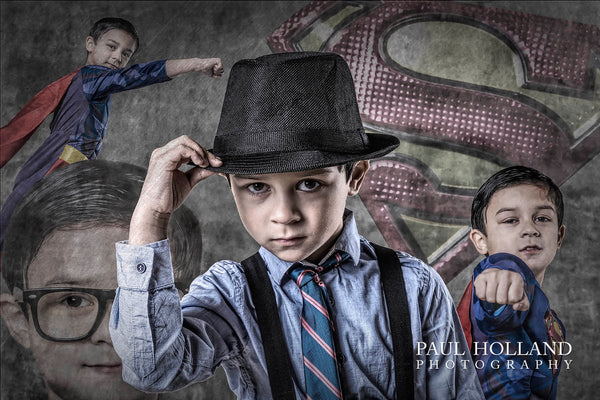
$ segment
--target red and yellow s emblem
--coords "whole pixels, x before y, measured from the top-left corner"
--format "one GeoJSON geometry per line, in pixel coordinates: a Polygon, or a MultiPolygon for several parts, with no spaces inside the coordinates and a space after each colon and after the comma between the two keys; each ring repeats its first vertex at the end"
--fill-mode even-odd
{"type": "Polygon", "coordinates": [[[600,28],[593,26],[502,9],[450,2],[407,1],[401,2],[330,2],[316,1],[301,9],[272,33],[267,40],[273,51],[330,51],[342,55],[348,63],[354,78],[361,116],[367,130],[395,134],[401,139],[402,145],[390,156],[374,162],[360,193],[360,197],[389,246],[415,255],[431,264],[448,282],[478,256],[469,241],[470,205],[475,190],[493,173],[506,166],[520,164],[539,169],[560,184],[600,152],[600,106],[593,59],[600,54],[600,28]]]}

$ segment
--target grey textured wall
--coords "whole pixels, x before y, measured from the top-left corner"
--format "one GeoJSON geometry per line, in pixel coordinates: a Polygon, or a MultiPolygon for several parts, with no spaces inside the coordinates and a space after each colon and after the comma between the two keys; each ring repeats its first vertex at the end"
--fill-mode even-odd
{"type": "MultiPolygon", "coordinates": [[[[236,60],[271,53],[264,38],[307,2],[191,2],[1,2],[1,125],[5,125],[33,95],[47,84],[73,70],[85,61],[84,39],[92,23],[103,16],[119,16],[131,20],[140,32],[141,47],[133,62],[149,61],[154,59],[217,56],[223,59],[226,73],[223,80],[212,80],[198,74],[181,75],[170,82],[113,96],[108,132],[100,158],[123,161],[146,167],[152,150],[180,134],[188,134],[209,148],[217,126],[229,68],[236,60]]],[[[544,289],[567,328],[567,339],[573,346],[571,370],[562,370],[558,398],[594,398],[592,385],[596,361],[600,355],[600,346],[594,338],[600,327],[598,291],[600,281],[598,259],[600,259],[599,241],[600,207],[600,156],[596,157],[562,185],[566,203],[567,238],[544,280],[544,289]]],[[[257,248],[241,226],[225,181],[215,176],[196,188],[186,203],[195,211],[202,222],[204,263],[207,267],[219,258],[241,259],[257,248]]],[[[481,5],[491,5],[558,18],[570,19],[589,24],[600,24],[600,2],[475,2],[481,5]]],[[[22,377],[34,368],[24,354],[13,352],[11,341],[3,325],[2,332],[2,398],[22,398],[32,384],[30,379],[22,377]],[[20,360],[28,363],[25,368],[16,367],[20,360]]],[[[1,171],[1,201],[7,197],[18,169],[42,142],[48,132],[48,119],[29,142],[1,171]]],[[[226,398],[225,381],[221,375],[199,388],[187,391],[186,395],[205,393],[207,398],[226,398]]],[[[472,266],[448,284],[453,296],[458,299],[472,270],[472,266]]],[[[369,236],[379,239],[366,212],[358,202],[353,202],[369,236]]],[[[181,392],[171,398],[185,398],[181,392]]]]}

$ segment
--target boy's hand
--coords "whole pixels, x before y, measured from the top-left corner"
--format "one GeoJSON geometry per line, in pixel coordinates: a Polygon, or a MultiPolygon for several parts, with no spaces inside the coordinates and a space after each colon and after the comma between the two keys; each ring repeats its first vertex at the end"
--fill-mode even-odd
{"type": "Polygon", "coordinates": [[[142,245],[165,239],[167,235],[167,229],[170,216],[183,202],[193,188],[198,182],[216,173],[199,167],[213,166],[217,167],[222,165],[221,160],[207,151],[192,139],[184,135],[171,141],[164,146],[153,151],[150,160],[148,170],[139,199],[132,217],[129,234],[129,243],[133,245],[142,245]],[[198,166],[185,172],[178,169],[183,165],[191,161],[198,166]]]}
{"type": "Polygon", "coordinates": [[[204,59],[198,58],[190,58],[188,59],[184,59],[166,60],[165,67],[167,76],[173,78],[178,75],[193,72],[201,72],[214,78],[220,78],[224,71],[224,69],[220,58],[208,58],[204,59]]]}
{"type": "Polygon", "coordinates": [[[530,305],[524,286],[524,281],[521,275],[517,272],[495,268],[489,268],[484,271],[476,278],[474,283],[475,293],[478,298],[489,303],[500,304],[510,304],[515,311],[525,311],[529,309],[530,305]]]}
{"type": "Polygon", "coordinates": [[[220,58],[209,58],[205,59],[198,59],[197,71],[201,72],[205,74],[214,78],[219,78],[223,75],[224,69],[220,58]]]}

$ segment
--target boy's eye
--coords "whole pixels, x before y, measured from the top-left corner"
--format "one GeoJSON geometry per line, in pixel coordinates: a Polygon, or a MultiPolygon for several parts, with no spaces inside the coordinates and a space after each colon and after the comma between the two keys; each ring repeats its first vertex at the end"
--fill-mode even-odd
{"type": "Polygon", "coordinates": [[[514,224],[518,222],[518,219],[516,218],[508,218],[504,220],[503,219],[502,223],[510,224],[514,224]]]}
{"type": "Polygon", "coordinates": [[[322,185],[318,181],[310,179],[306,179],[299,183],[298,188],[299,190],[308,192],[313,191],[319,188],[322,185]]]}
{"type": "Polygon", "coordinates": [[[128,58],[130,58],[131,54],[127,52],[125,52],[124,54],[123,52],[123,57],[128,58]]]}
{"type": "Polygon", "coordinates": [[[66,305],[67,307],[71,307],[75,308],[80,307],[84,307],[92,305],[91,301],[82,296],[76,295],[72,295],[65,297],[62,302],[62,304],[66,305]]]}
{"type": "Polygon", "coordinates": [[[264,193],[268,191],[268,185],[259,182],[257,183],[253,183],[247,186],[248,190],[253,194],[260,194],[264,193]]]}
{"type": "Polygon", "coordinates": [[[538,222],[550,222],[551,220],[550,218],[543,216],[539,216],[535,218],[535,221],[538,222]]]}

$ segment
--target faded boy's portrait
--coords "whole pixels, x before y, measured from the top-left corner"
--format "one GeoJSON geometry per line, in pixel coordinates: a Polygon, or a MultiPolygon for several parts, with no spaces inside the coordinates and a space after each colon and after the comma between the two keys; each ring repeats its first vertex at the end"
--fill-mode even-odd
{"type": "MultiPolygon", "coordinates": [[[[121,362],[114,350],[108,333],[107,314],[115,294],[114,262],[111,257],[115,242],[126,237],[131,216],[145,173],[144,169],[126,163],[96,161],[87,163],[77,163],[59,170],[42,180],[21,202],[7,231],[7,247],[2,260],[2,272],[10,294],[0,294],[0,311],[12,338],[31,353],[42,375],[49,398],[143,399],[156,397],[135,390],[121,380],[121,362]],[[101,385],[102,391],[95,390],[101,385]]],[[[200,226],[193,213],[188,208],[181,208],[170,230],[173,243],[173,258],[180,260],[182,268],[176,268],[177,284],[182,296],[195,276],[201,273],[200,226]]]]}
{"type": "MultiPolygon", "coordinates": [[[[594,334],[599,329],[597,289],[600,282],[597,239],[600,157],[600,3],[589,1],[378,2],[309,1],[241,2],[26,2],[0,2],[0,116],[2,157],[0,203],[12,210],[1,228],[6,233],[0,254],[2,264],[0,397],[53,399],[114,398],[234,398],[245,390],[229,359],[206,366],[209,379],[170,393],[158,393],[149,385],[135,389],[123,380],[123,367],[131,382],[130,358],[109,333],[109,321],[118,321],[115,305],[129,286],[118,281],[115,247],[126,246],[131,218],[155,151],[185,136],[202,149],[199,154],[213,154],[223,113],[231,107],[228,88],[236,63],[284,53],[333,53],[350,73],[360,128],[368,138],[394,137],[398,146],[369,158],[368,167],[328,164],[341,179],[356,173],[356,193],[344,200],[343,215],[322,217],[321,226],[335,219],[335,236],[316,252],[286,258],[276,251],[265,262],[282,261],[318,267],[352,224],[364,240],[413,256],[435,278],[452,321],[454,305],[464,304],[460,321],[472,311],[463,296],[488,254],[471,241],[471,203],[486,179],[512,165],[534,168],[559,186],[564,205],[557,251],[543,280],[543,292],[559,325],[559,338],[573,349],[561,358],[560,375],[552,369],[549,355],[541,356],[544,374],[556,377],[550,399],[594,398],[593,373],[600,349],[594,334]],[[10,142],[4,130],[41,90],[73,73],[75,77],[68,81],[16,151],[4,152],[10,142]],[[72,121],[73,133],[58,129],[74,111],[69,91],[81,83],[88,104],[76,103],[95,124],[72,121]],[[90,26],[106,17],[128,21],[136,28],[111,28],[89,42],[90,26]],[[121,54],[120,64],[100,65],[100,44],[121,54]],[[84,81],[111,87],[98,100],[88,96],[84,81]],[[37,182],[22,190],[24,171],[43,164],[35,173],[37,182]],[[175,74],[169,61],[182,61],[175,74]],[[57,133],[70,142],[56,141],[57,133]],[[86,65],[91,50],[95,58],[86,65]]],[[[225,170],[201,181],[171,216],[165,238],[174,276],[166,276],[173,304],[198,306],[196,293],[215,277],[206,271],[224,260],[238,263],[264,248],[254,217],[259,207],[240,208],[240,204],[254,204],[278,185],[251,168],[249,172],[225,170]]],[[[394,394],[395,368],[391,358],[396,349],[388,338],[390,363],[379,376],[390,376],[389,385],[367,377],[368,383],[351,386],[349,370],[362,360],[348,344],[368,330],[341,328],[332,333],[343,398],[352,398],[352,387],[372,387],[373,398],[388,398],[394,394]]],[[[291,344],[292,384],[298,395],[309,393],[310,381],[303,360],[300,287],[291,287],[298,315],[281,322],[291,344]]],[[[465,366],[429,363],[413,344],[413,375],[471,377],[497,373],[490,365],[479,368],[465,346],[465,366]]],[[[348,137],[325,129],[316,134],[318,144],[335,147],[348,137]]],[[[455,353],[462,352],[463,328],[456,320],[451,335],[434,341],[457,343],[455,353]]],[[[228,137],[241,138],[246,114],[236,114],[227,127],[228,137]]],[[[294,187],[303,193],[314,193],[323,184],[311,174],[294,187]]],[[[240,154],[269,147],[271,141],[259,136],[254,142],[240,146],[240,154]]],[[[283,74],[286,97],[269,88],[269,97],[284,102],[296,77],[283,74]]],[[[130,273],[155,277],[151,264],[135,261],[130,273]]],[[[541,346],[555,339],[550,325],[533,335],[541,346]]],[[[389,328],[384,305],[372,314],[385,334],[389,328]]],[[[259,334],[251,360],[266,370],[259,334]]],[[[367,292],[385,298],[378,271],[367,292]]],[[[349,304],[326,304],[335,323],[349,304]]],[[[436,398],[422,386],[414,379],[415,398],[436,398]]],[[[291,101],[290,110],[308,110],[318,102],[291,101]]],[[[234,90],[260,80],[257,75],[238,78],[234,90]]],[[[296,160],[276,173],[304,173],[296,160]]],[[[336,299],[338,289],[324,273],[321,279],[336,299]]],[[[186,158],[179,169],[190,176],[199,168],[189,164],[186,158]]],[[[197,327],[183,310],[183,329],[197,327]]],[[[282,272],[281,287],[291,282],[292,270],[282,272]]],[[[339,108],[319,116],[326,120],[342,114],[339,108]]],[[[284,122],[291,114],[281,108],[275,117],[284,122]]],[[[324,67],[315,68],[313,82],[323,76],[324,67]]],[[[260,114],[252,123],[270,125],[260,114]]],[[[349,260],[344,259],[337,271],[347,270],[349,260]]],[[[527,271],[527,260],[514,261],[527,271]]],[[[270,393],[266,377],[262,393],[270,393]]],[[[527,392],[517,388],[514,399],[527,392]]]]}

